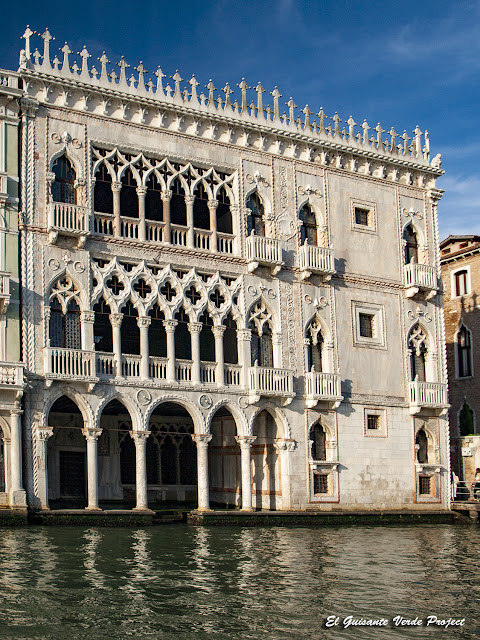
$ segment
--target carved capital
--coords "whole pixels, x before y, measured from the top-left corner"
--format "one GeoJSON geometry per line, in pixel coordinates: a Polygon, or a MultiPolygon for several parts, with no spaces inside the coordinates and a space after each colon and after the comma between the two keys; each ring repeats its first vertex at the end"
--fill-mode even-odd
{"type": "Polygon", "coordinates": [[[140,328],[148,328],[151,324],[152,317],[148,316],[141,316],[137,318],[137,326],[140,328]]]}
{"type": "Polygon", "coordinates": [[[122,187],[122,183],[116,181],[111,183],[113,184],[111,185],[113,193],[114,192],[120,192],[122,187]]]}
{"type": "Polygon", "coordinates": [[[212,434],[208,434],[204,433],[206,434],[194,434],[193,433],[192,438],[195,442],[198,448],[199,447],[207,447],[212,438],[212,434]]]}
{"type": "Polygon", "coordinates": [[[252,338],[252,331],[249,329],[241,329],[237,330],[237,337],[239,340],[251,342],[252,338]]]}
{"type": "Polygon", "coordinates": [[[55,180],[55,173],[53,172],[47,172],[46,175],[46,179],[49,184],[52,184],[55,180]]]}
{"type": "Polygon", "coordinates": [[[143,197],[145,197],[147,192],[147,187],[145,186],[140,186],[136,188],[136,192],[138,196],[143,197]]]}
{"type": "Polygon", "coordinates": [[[94,311],[88,310],[84,310],[86,311],[81,312],[81,322],[84,323],[89,323],[93,324],[95,319],[95,315],[94,311]]]}
{"type": "Polygon", "coordinates": [[[217,326],[213,326],[212,328],[212,332],[215,338],[222,338],[225,332],[227,327],[224,325],[219,325],[217,326]]]}
{"type": "Polygon", "coordinates": [[[95,441],[97,441],[103,430],[104,429],[96,428],[84,428],[83,430],[82,428],[82,433],[88,442],[95,441]]]}
{"type": "Polygon", "coordinates": [[[149,436],[151,433],[151,431],[143,431],[133,430],[129,432],[135,443],[135,446],[145,447],[146,445],[146,441],[149,436]]]}
{"type": "Polygon", "coordinates": [[[173,319],[165,319],[167,320],[163,320],[163,323],[166,333],[174,333],[176,327],[178,323],[178,321],[173,319]]]}
{"type": "Polygon", "coordinates": [[[186,205],[193,205],[195,200],[195,196],[193,195],[186,195],[185,197],[185,201],[186,205]]]}
{"type": "Polygon", "coordinates": [[[296,441],[292,439],[288,439],[284,440],[277,440],[274,444],[275,449],[280,452],[290,452],[295,450],[296,446],[296,441]]]}
{"type": "Polygon", "coordinates": [[[192,322],[187,324],[188,329],[191,334],[198,334],[202,331],[203,325],[202,323],[198,322],[192,322]]]}
{"type": "Polygon", "coordinates": [[[173,193],[171,190],[166,190],[161,192],[161,197],[162,201],[170,201],[172,197],[173,193]]]}
{"type": "Polygon", "coordinates": [[[54,428],[49,426],[42,426],[36,428],[35,431],[37,441],[42,441],[46,442],[53,434],[53,432],[54,428]]]}
{"type": "Polygon", "coordinates": [[[208,202],[208,206],[209,210],[216,210],[218,206],[219,202],[216,200],[209,200],[208,202]]]}
{"type": "Polygon", "coordinates": [[[256,436],[235,436],[235,439],[239,445],[241,449],[250,449],[251,446],[256,439],[256,436]]]}
{"type": "Polygon", "coordinates": [[[123,314],[121,313],[114,313],[109,315],[110,320],[113,327],[120,328],[122,323],[123,318],[123,314]]]}

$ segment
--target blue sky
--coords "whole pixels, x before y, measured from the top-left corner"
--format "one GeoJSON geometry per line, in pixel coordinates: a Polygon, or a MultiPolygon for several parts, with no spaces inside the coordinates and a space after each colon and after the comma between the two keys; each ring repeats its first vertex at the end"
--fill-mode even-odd
{"type": "Polygon", "coordinates": [[[412,132],[416,125],[429,131],[432,156],[441,153],[446,174],[437,182],[446,192],[439,206],[440,235],[480,233],[480,176],[477,168],[480,149],[480,135],[477,125],[480,88],[480,0],[424,1],[275,0],[234,2],[230,0],[165,2],[161,0],[138,2],[85,0],[70,4],[53,0],[45,2],[26,0],[2,8],[2,40],[0,44],[0,67],[16,69],[26,23],[41,34],[47,25],[56,40],[50,45],[54,54],[67,40],[72,51],[79,52],[84,44],[95,59],[105,50],[110,60],[116,63],[122,54],[133,69],[141,59],[150,74],[160,65],[168,77],[177,69],[186,81],[194,74],[203,86],[211,77],[219,90],[228,82],[233,88],[244,76],[251,87],[260,80],[269,93],[277,84],[285,102],[292,96],[300,109],[307,104],[316,113],[322,105],[328,116],[338,112],[343,121],[352,115],[359,125],[365,117],[372,127],[379,121],[387,132],[393,124],[397,132],[412,132]]]}

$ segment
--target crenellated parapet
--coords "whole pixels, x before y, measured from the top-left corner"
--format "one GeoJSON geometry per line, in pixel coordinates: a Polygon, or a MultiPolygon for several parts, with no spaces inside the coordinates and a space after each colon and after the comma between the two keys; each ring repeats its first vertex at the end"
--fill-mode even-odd
{"type": "Polygon", "coordinates": [[[119,72],[112,68],[105,53],[98,59],[100,67],[88,64],[91,57],[85,46],[80,53],[81,65],[71,58],[72,52],[67,43],[60,49],[61,59],[49,50],[53,38],[48,29],[40,36],[43,40],[43,55],[37,50],[31,52],[31,39],[35,32],[27,28],[24,34],[25,48],[21,51],[19,72],[24,84],[25,93],[48,105],[67,107],[87,113],[104,116],[277,154],[412,184],[409,172],[414,170],[435,178],[442,174],[440,154],[431,160],[429,136],[417,126],[410,136],[405,130],[400,136],[392,126],[387,133],[379,123],[373,128],[365,121],[359,127],[351,115],[342,128],[339,114],[328,117],[321,108],[312,121],[313,113],[307,104],[299,113],[292,97],[286,104],[287,111],[281,113],[281,94],[276,86],[271,93],[273,105],[264,105],[264,87],[259,83],[251,88],[244,78],[237,86],[240,92],[237,97],[228,82],[219,94],[212,80],[205,86],[206,92],[199,91],[200,84],[194,76],[185,84],[177,69],[169,82],[160,67],[153,73],[154,79],[145,80],[147,72],[141,61],[127,78],[129,66],[123,56],[117,64],[119,72]],[[405,167],[399,176],[398,165],[405,167]]]}

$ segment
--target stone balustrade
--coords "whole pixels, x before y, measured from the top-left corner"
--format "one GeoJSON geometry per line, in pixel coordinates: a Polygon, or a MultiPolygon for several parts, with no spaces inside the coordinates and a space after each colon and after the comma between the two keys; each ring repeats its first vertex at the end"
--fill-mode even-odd
{"type": "Polygon", "coordinates": [[[64,379],[91,380],[96,378],[95,352],[82,350],[54,347],[46,347],[44,351],[44,357],[45,377],[52,379],[64,379]]]}
{"type": "Polygon", "coordinates": [[[64,235],[72,235],[85,234],[89,232],[89,221],[87,208],[83,206],[60,202],[50,202],[48,221],[48,231],[54,230],[64,235]]]}
{"type": "Polygon", "coordinates": [[[249,264],[248,269],[251,273],[260,265],[273,267],[274,273],[278,273],[282,264],[282,248],[279,240],[263,236],[258,236],[251,234],[246,240],[246,259],[249,264]]]}
{"type": "Polygon", "coordinates": [[[418,293],[419,291],[436,292],[437,288],[437,275],[435,267],[417,263],[411,263],[404,266],[404,281],[407,297],[412,297],[418,293]]]}
{"type": "Polygon", "coordinates": [[[431,382],[414,381],[409,383],[409,401],[411,414],[416,413],[423,408],[430,408],[443,409],[448,407],[447,396],[447,385],[443,383],[431,382]]]}
{"type": "Polygon", "coordinates": [[[339,374],[332,373],[316,372],[311,371],[305,374],[305,383],[306,387],[305,392],[308,408],[312,408],[320,401],[328,401],[336,403],[340,403],[343,398],[341,394],[341,378],[339,374]]]}
{"type": "Polygon", "coordinates": [[[312,245],[306,243],[300,247],[299,256],[299,264],[300,268],[305,275],[310,275],[312,273],[326,275],[331,275],[335,272],[333,252],[331,249],[312,245]]]}
{"type": "Polygon", "coordinates": [[[293,389],[293,371],[285,369],[255,366],[249,368],[249,391],[252,401],[256,401],[261,396],[270,396],[284,398],[293,398],[294,394],[293,389]]]}
{"type": "Polygon", "coordinates": [[[0,386],[3,388],[19,387],[23,386],[23,375],[24,367],[23,363],[0,362],[0,386]]]}

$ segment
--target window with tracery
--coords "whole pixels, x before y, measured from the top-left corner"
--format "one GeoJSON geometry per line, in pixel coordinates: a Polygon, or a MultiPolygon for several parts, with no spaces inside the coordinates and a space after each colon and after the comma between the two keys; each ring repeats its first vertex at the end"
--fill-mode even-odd
{"type": "Polygon", "coordinates": [[[217,231],[221,233],[233,234],[233,227],[232,216],[230,206],[231,205],[230,200],[224,187],[221,187],[218,192],[217,195],[218,204],[216,212],[217,226],[217,231]]]}
{"type": "Polygon", "coordinates": [[[417,234],[416,234],[412,224],[409,224],[405,229],[403,234],[404,238],[405,246],[405,264],[415,263],[418,262],[418,247],[417,234]]]}
{"type": "Polygon", "coordinates": [[[96,351],[109,352],[109,353],[113,352],[113,347],[112,326],[110,320],[111,309],[102,296],[97,304],[94,305],[93,309],[95,314],[94,325],[94,343],[96,351]]]}
{"type": "Polygon", "coordinates": [[[308,371],[323,372],[323,344],[324,342],[319,319],[315,317],[311,322],[307,330],[308,348],[307,355],[308,359],[307,366],[308,371]]]}
{"type": "Polygon", "coordinates": [[[457,335],[457,351],[458,373],[458,377],[468,377],[472,375],[472,356],[471,333],[465,326],[462,326],[457,335]]]}
{"type": "Polygon", "coordinates": [[[247,230],[249,236],[252,232],[253,231],[255,235],[264,236],[265,232],[264,214],[265,212],[263,203],[257,192],[253,192],[248,199],[246,205],[250,212],[247,218],[247,230]]]}
{"type": "Polygon", "coordinates": [[[193,208],[194,227],[199,229],[210,230],[210,214],[208,204],[209,197],[204,185],[200,181],[194,193],[195,197],[193,208]]]}
{"type": "Polygon", "coordinates": [[[149,428],[151,434],[147,441],[146,461],[147,465],[147,484],[178,485],[195,485],[197,481],[196,452],[196,446],[191,437],[193,430],[190,424],[173,422],[169,423],[155,424],[150,423],[149,428]]]}
{"type": "Polygon", "coordinates": [[[416,325],[411,331],[409,337],[408,344],[410,352],[411,374],[411,379],[423,382],[426,380],[426,371],[425,362],[427,351],[427,337],[420,325],[416,325]]]}
{"type": "Polygon", "coordinates": [[[137,323],[138,313],[131,301],[128,301],[121,311],[123,313],[123,317],[121,327],[121,345],[122,353],[136,355],[140,355],[140,330],[137,323]]]}
{"type": "Polygon", "coordinates": [[[76,203],[76,197],[75,182],[76,176],[71,164],[63,154],[53,163],[53,172],[55,175],[55,180],[52,185],[52,197],[53,201],[74,204],[76,203]]]}
{"type": "Polygon", "coordinates": [[[121,179],[122,187],[120,193],[120,212],[122,216],[133,218],[138,218],[139,214],[139,208],[137,191],[137,183],[131,170],[127,169],[124,173],[121,179]]]}
{"type": "Polygon", "coordinates": [[[163,191],[161,183],[159,182],[155,173],[151,173],[146,184],[147,189],[145,199],[145,218],[148,220],[159,221],[163,221],[163,203],[161,197],[162,191],[163,191]]]}
{"type": "Polygon", "coordinates": [[[113,214],[113,202],[112,179],[105,164],[101,163],[95,175],[94,198],[94,211],[101,213],[113,214]]]}
{"type": "Polygon", "coordinates": [[[257,365],[263,367],[274,367],[273,348],[272,316],[263,303],[259,302],[255,306],[251,311],[249,320],[252,334],[251,347],[251,362],[252,366],[257,365]]]}
{"type": "Polygon", "coordinates": [[[309,204],[305,204],[300,211],[299,217],[302,222],[301,231],[301,244],[317,245],[317,232],[316,217],[309,204]]]}
{"type": "Polygon", "coordinates": [[[50,306],[51,311],[50,316],[50,330],[49,335],[51,347],[57,347],[73,349],[81,349],[81,336],[80,309],[76,301],[72,299],[67,303],[66,312],[62,309],[61,303],[56,299],[52,299],[50,306]]]}

